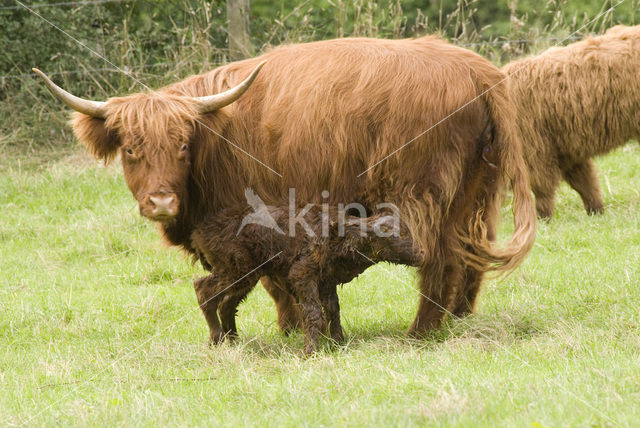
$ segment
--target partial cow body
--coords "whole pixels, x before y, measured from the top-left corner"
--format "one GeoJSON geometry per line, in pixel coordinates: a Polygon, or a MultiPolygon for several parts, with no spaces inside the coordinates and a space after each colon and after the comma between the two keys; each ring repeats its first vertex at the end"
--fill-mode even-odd
{"type": "MultiPolygon", "coordinates": [[[[331,204],[358,202],[372,209],[383,203],[396,205],[414,240],[425,256],[420,271],[421,302],[410,332],[419,334],[438,326],[447,313],[462,314],[471,311],[485,270],[508,271],[520,264],[532,246],[536,227],[535,214],[514,123],[513,109],[503,84],[504,76],[494,65],[476,54],[431,36],[413,40],[342,39],[279,47],[253,59],[232,63],[153,92],[107,100],[101,119],[78,113],[74,116],[74,131],[96,156],[108,159],[121,152],[126,182],[139,203],[142,214],[158,221],[166,240],[193,253],[190,234],[206,215],[243,202],[244,188],[251,187],[267,204],[284,199],[292,188],[298,201],[331,204]],[[509,180],[514,190],[515,233],[504,248],[493,247],[501,187],[509,180]],[[262,61],[265,65],[246,93],[230,105],[203,113],[200,98],[224,91],[256,71],[262,61]],[[157,217],[152,196],[162,202],[161,216],[157,217]]],[[[291,298],[266,279],[264,284],[277,301],[280,326],[287,328],[298,322],[291,298]]]]}
{"type": "Polygon", "coordinates": [[[502,70],[509,75],[510,92],[517,110],[517,121],[521,135],[525,160],[528,166],[532,189],[536,197],[538,217],[549,218],[553,215],[555,194],[561,178],[579,193],[589,214],[604,212],[603,200],[592,158],[606,153],[626,143],[631,139],[640,139],[640,26],[629,27],[617,26],[607,31],[605,35],[588,38],[564,47],[552,48],[539,55],[508,63],[502,70]]]}

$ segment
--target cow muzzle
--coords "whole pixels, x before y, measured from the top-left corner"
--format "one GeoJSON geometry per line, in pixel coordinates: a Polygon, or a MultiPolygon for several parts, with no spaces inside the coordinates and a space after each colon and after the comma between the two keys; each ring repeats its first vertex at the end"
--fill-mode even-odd
{"type": "Polygon", "coordinates": [[[139,203],[141,215],[155,221],[163,222],[173,220],[178,213],[179,203],[177,196],[173,193],[154,193],[145,196],[141,202],[139,203]]]}

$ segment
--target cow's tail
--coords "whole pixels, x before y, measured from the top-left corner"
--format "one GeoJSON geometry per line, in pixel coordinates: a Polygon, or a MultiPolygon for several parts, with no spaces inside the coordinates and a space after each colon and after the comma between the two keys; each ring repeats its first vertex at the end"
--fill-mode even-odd
{"type": "MultiPolygon", "coordinates": [[[[481,271],[495,271],[507,273],[519,266],[524,260],[534,244],[537,226],[537,220],[534,200],[530,190],[527,170],[524,162],[519,135],[516,129],[515,112],[511,105],[507,90],[507,81],[503,81],[487,89],[484,96],[495,131],[493,145],[499,155],[501,173],[503,182],[509,182],[513,192],[512,208],[514,221],[514,232],[504,246],[497,246],[491,242],[492,237],[486,222],[486,213],[480,210],[467,226],[467,231],[459,235],[463,245],[463,256],[468,264],[481,271]]],[[[499,203],[500,198],[496,196],[499,200],[487,201],[488,204],[499,203]]]]}

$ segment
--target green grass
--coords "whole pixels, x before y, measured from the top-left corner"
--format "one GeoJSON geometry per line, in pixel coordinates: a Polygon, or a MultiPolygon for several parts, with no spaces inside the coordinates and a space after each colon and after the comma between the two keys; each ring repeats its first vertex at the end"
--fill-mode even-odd
{"type": "Polygon", "coordinates": [[[204,272],[179,252],[165,247],[152,225],[139,217],[135,201],[124,184],[119,165],[104,168],[78,154],[43,164],[13,157],[0,161],[0,424],[82,426],[141,425],[145,426],[340,425],[530,426],[635,426],[640,418],[640,171],[640,147],[631,144],[597,161],[607,209],[603,216],[587,217],[577,194],[564,185],[559,191],[556,218],[540,227],[537,243],[526,263],[505,280],[486,282],[476,315],[449,322],[425,341],[409,340],[404,333],[413,319],[417,298],[413,269],[380,264],[340,290],[347,344],[334,350],[327,345],[314,357],[302,358],[303,335],[282,336],[276,325],[274,305],[260,286],[240,308],[238,342],[209,349],[205,344],[207,329],[190,284],[204,272]]]}

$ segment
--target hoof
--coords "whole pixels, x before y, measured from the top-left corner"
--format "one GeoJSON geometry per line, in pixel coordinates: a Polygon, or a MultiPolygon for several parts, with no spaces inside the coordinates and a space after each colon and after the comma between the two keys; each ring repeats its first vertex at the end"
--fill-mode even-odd
{"type": "Polygon", "coordinates": [[[442,321],[438,320],[437,322],[435,321],[426,328],[422,326],[418,327],[413,326],[408,330],[407,335],[411,338],[415,339],[422,340],[428,337],[433,331],[438,329],[442,325],[442,321]]]}
{"type": "Polygon", "coordinates": [[[586,210],[589,215],[600,215],[604,214],[605,210],[603,206],[598,206],[594,207],[588,207],[586,210]]]}
{"type": "Polygon", "coordinates": [[[278,325],[281,331],[287,336],[294,332],[302,327],[301,319],[298,311],[297,306],[293,305],[283,310],[279,308],[278,311],[278,325]]]}
{"type": "Polygon", "coordinates": [[[540,200],[537,200],[536,207],[536,211],[538,219],[545,221],[547,221],[551,219],[554,213],[554,205],[551,203],[540,203],[540,200]]]}
{"type": "Polygon", "coordinates": [[[542,212],[538,211],[537,214],[538,220],[546,222],[548,222],[551,220],[553,213],[542,212]]]}
{"type": "Polygon", "coordinates": [[[287,336],[288,336],[302,327],[295,317],[291,317],[285,316],[278,320],[278,325],[281,331],[287,336]]]}
{"type": "Polygon", "coordinates": [[[303,354],[305,357],[309,357],[314,355],[317,351],[317,345],[309,343],[310,344],[306,344],[303,349],[303,354]]]}
{"type": "Polygon", "coordinates": [[[212,331],[210,334],[208,341],[209,346],[213,346],[218,344],[225,340],[225,339],[228,335],[226,334],[221,330],[217,331],[212,331]]]}
{"type": "Polygon", "coordinates": [[[340,331],[331,331],[330,338],[333,342],[337,344],[341,344],[344,343],[344,335],[342,329],[338,330],[340,331]]]}

